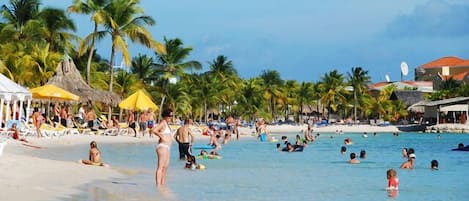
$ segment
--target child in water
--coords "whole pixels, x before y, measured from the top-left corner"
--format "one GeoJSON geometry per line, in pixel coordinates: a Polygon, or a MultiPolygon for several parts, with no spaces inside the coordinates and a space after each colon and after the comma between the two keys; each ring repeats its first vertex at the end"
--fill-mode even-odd
{"type": "Polygon", "coordinates": [[[390,169],[386,171],[388,172],[387,173],[388,185],[386,189],[389,190],[398,190],[399,180],[397,177],[397,173],[394,169],[390,169]]]}
{"type": "Polygon", "coordinates": [[[185,165],[185,169],[189,169],[193,170],[198,169],[205,169],[205,166],[201,164],[197,164],[196,161],[196,160],[195,156],[192,155],[187,157],[187,161],[185,165]]]}

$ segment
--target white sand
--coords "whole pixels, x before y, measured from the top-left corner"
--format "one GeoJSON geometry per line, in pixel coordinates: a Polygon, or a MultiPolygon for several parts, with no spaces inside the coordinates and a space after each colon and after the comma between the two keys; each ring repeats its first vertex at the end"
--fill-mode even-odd
{"type": "MultiPolygon", "coordinates": [[[[0,158],[0,166],[2,170],[0,173],[0,200],[19,200],[23,201],[44,200],[51,200],[64,198],[73,194],[80,193],[79,187],[91,182],[98,180],[110,180],[114,178],[124,177],[125,175],[111,168],[98,167],[79,164],[78,159],[69,161],[58,161],[40,158],[30,155],[36,148],[25,146],[19,141],[10,139],[6,140],[8,144],[4,147],[3,154],[0,158]]],[[[69,135],[57,138],[43,138],[39,139],[32,137],[27,138],[33,145],[45,148],[52,147],[64,147],[74,145],[79,145],[88,146],[92,140],[98,141],[98,147],[104,143],[129,143],[152,142],[156,144],[157,138],[148,138],[150,137],[138,138],[123,136],[69,135]]],[[[314,128],[314,132],[334,132],[337,130],[345,132],[396,132],[397,128],[393,126],[382,127],[363,125],[358,126],[331,126],[319,128],[314,128]]],[[[307,125],[301,126],[282,125],[280,126],[267,126],[268,130],[275,133],[288,132],[299,132],[306,129],[307,125]]],[[[249,128],[240,128],[241,138],[251,137],[254,130],[249,128]]],[[[197,134],[195,139],[208,141],[208,137],[197,134]]],[[[110,156],[103,156],[104,162],[110,156]]],[[[86,156],[87,152],[82,154],[86,156]]]]}

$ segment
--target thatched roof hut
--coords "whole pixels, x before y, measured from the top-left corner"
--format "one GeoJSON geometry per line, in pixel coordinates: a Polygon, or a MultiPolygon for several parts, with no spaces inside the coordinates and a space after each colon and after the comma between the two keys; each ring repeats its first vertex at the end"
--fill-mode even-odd
{"type": "Polygon", "coordinates": [[[424,100],[424,97],[423,92],[414,90],[395,90],[397,91],[393,91],[389,99],[392,100],[399,100],[403,101],[406,106],[408,107],[416,103],[424,100]]]}
{"type": "Polygon", "coordinates": [[[99,102],[115,106],[121,101],[121,97],[114,93],[107,91],[96,89],[91,88],[82,78],[80,73],[77,69],[72,59],[67,55],[65,55],[62,61],[58,64],[54,77],[50,78],[47,84],[53,84],[80,96],[80,102],[84,103],[90,101],[95,102],[99,102]]]}

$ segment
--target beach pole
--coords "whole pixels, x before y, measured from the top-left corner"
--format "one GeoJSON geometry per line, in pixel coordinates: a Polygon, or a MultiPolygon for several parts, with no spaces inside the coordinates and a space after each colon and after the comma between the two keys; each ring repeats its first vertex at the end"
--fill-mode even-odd
{"type": "MultiPolygon", "coordinates": [[[[3,108],[4,103],[4,99],[0,99],[0,121],[3,120],[3,112],[4,112],[3,110],[4,106],[3,108]]],[[[0,128],[3,128],[1,122],[0,123],[0,128]]]]}

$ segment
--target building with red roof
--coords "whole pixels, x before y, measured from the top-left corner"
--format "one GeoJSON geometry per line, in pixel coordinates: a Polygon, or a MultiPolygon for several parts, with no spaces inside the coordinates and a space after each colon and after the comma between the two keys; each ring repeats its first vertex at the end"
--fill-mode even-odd
{"type": "Polygon", "coordinates": [[[460,74],[469,71],[469,59],[467,60],[452,56],[443,57],[420,66],[415,69],[415,81],[433,81],[437,75],[444,78],[453,77],[460,74]]]}

